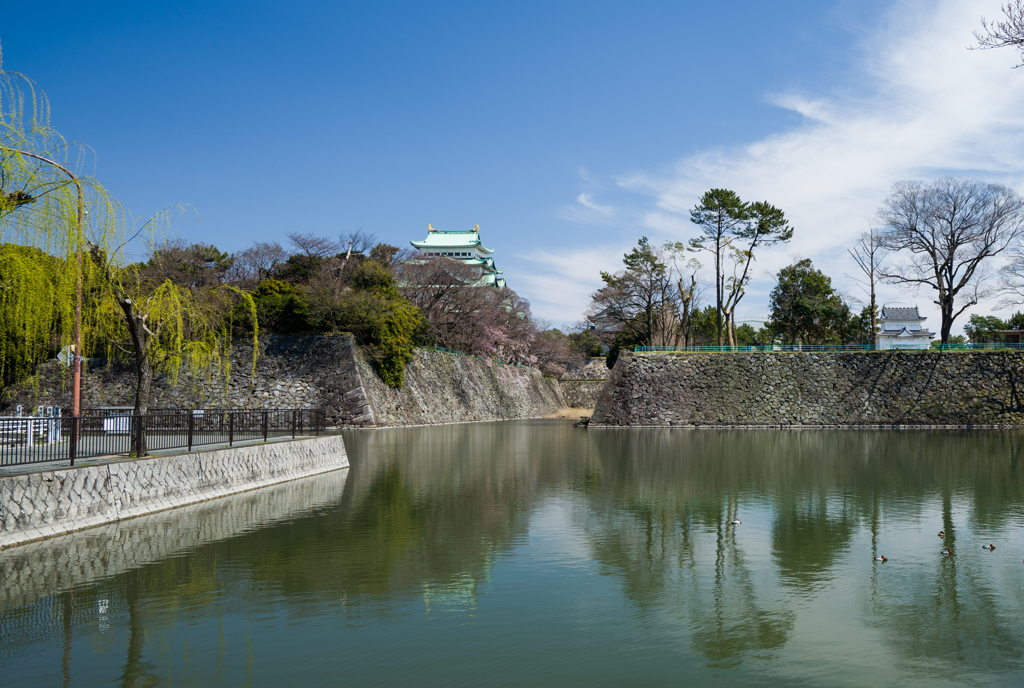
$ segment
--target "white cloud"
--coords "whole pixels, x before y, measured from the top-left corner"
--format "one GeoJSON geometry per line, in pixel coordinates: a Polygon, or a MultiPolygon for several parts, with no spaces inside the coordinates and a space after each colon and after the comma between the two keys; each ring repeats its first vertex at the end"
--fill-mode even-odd
{"type": "Polygon", "coordinates": [[[533,264],[537,269],[531,270],[532,275],[524,285],[511,285],[530,300],[534,315],[563,325],[582,320],[583,313],[590,301],[590,295],[599,285],[599,272],[604,271],[614,272],[620,268],[622,255],[629,251],[628,246],[607,245],[563,252],[535,251],[517,256],[533,264]]]}
{"type": "Polygon", "coordinates": [[[610,215],[614,213],[614,207],[599,205],[593,201],[591,199],[590,195],[586,193],[580,193],[576,199],[578,203],[586,208],[596,212],[602,215],[610,215]]]}
{"type": "MultiPolygon", "coordinates": [[[[789,245],[766,251],[758,262],[758,281],[752,286],[740,319],[762,317],[773,281],[767,276],[788,263],[795,252],[811,259],[843,289],[854,294],[856,287],[846,276],[855,270],[845,251],[864,230],[895,180],[953,175],[981,178],[1022,189],[1024,158],[1024,70],[1011,70],[1017,55],[1009,51],[968,51],[981,15],[999,16],[999,0],[905,0],[894,3],[881,28],[861,39],[859,50],[851,58],[859,72],[856,85],[813,97],[784,94],[771,95],[771,102],[801,114],[805,119],[794,128],[735,149],[715,149],[678,160],[668,172],[632,174],[617,180],[621,187],[637,194],[634,213],[653,234],[679,239],[692,234],[687,215],[701,193],[711,187],[731,187],[747,200],[766,199],[785,210],[797,232],[789,245]]],[[[931,294],[908,295],[886,287],[882,299],[922,305],[934,330],[939,325],[931,294]]],[[[613,209],[596,204],[585,192],[576,199],[588,214],[606,217],[613,209]]],[[[557,266],[593,269],[586,263],[594,258],[583,251],[577,259],[561,253],[557,266]]],[[[579,276],[591,291],[597,272],[579,276]]]]}
{"type": "Polygon", "coordinates": [[[616,209],[610,205],[603,205],[596,202],[591,194],[586,192],[581,192],[572,204],[567,205],[559,209],[556,214],[559,218],[577,223],[596,225],[606,225],[616,222],[616,209]]]}

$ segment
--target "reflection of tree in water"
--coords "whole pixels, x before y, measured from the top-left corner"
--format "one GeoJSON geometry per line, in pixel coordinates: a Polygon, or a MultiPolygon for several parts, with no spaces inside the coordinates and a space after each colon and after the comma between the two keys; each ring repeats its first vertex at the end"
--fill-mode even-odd
{"type": "Polygon", "coordinates": [[[895,581],[883,576],[873,576],[871,584],[871,606],[874,611],[873,625],[885,633],[888,645],[917,672],[938,677],[965,670],[989,673],[1000,673],[1018,669],[1024,654],[1024,631],[1013,615],[1005,615],[999,606],[1006,598],[995,592],[985,569],[985,557],[976,557],[980,542],[967,540],[957,547],[951,489],[948,484],[941,487],[942,527],[947,536],[940,543],[956,552],[953,556],[942,556],[936,549],[934,566],[928,573],[918,570],[895,581]]]}
{"type": "MultiPolygon", "coordinates": [[[[771,655],[787,643],[795,626],[793,595],[817,595],[834,579],[840,561],[860,535],[876,549],[896,521],[910,521],[941,508],[945,520],[927,528],[930,537],[943,526],[960,551],[953,559],[939,557],[940,540],[934,539],[935,568],[901,576],[898,566],[874,567],[863,606],[868,620],[903,661],[951,670],[999,671],[1019,664],[1024,632],[996,601],[996,592],[1024,593],[991,578],[978,542],[963,542],[961,531],[1013,528],[1024,500],[1024,477],[1017,468],[1023,442],[1015,433],[707,430],[573,430],[551,423],[500,423],[348,433],[353,464],[342,501],[174,556],[74,591],[74,618],[93,618],[101,601],[126,624],[129,636],[119,679],[122,685],[144,685],[153,678],[153,636],[192,614],[220,617],[225,598],[261,604],[272,598],[287,598],[286,613],[299,618],[333,611],[379,617],[399,613],[413,599],[468,604],[496,561],[522,541],[540,498],[553,495],[563,500],[605,574],[614,576],[643,621],[666,615],[690,629],[690,643],[714,666],[730,666],[750,656],[771,655]],[[756,509],[768,527],[765,546],[742,537],[756,509]],[[745,520],[739,530],[725,525],[734,516],[745,520]],[[152,598],[161,602],[158,615],[148,608],[152,598]]],[[[36,604],[57,620],[61,601],[54,596],[36,604]]],[[[29,608],[0,617],[1,627],[29,608]]]]}
{"type": "Polygon", "coordinates": [[[712,433],[681,434],[661,431],[627,432],[600,435],[602,442],[595,448],[600,456],[604,490],[587,490],[587,509],[578,512],[582,527],[590,539],[593,556],[604,565],[606,572],[621,578],[625,596],[633,602],[644,617],[662,611],[689,621],[693,646],[715,666],[726,667],[740,662],[745,656],[782,648],[792,631],[795,615],[762,598],[736,536],[737,528],[727,525],[758,478],[741,464],[724,457],[720,447],[713,446],[723,438],[712,433]],[[691,441],[711,443],[693,450],[691,441]]]}
{"type": "MultiPolygon", "coordinates": [[[[99,585],[87,585],[76,591],[75,611],[65,617],[76,625],[96,626],[97,608],[127,630],[118,680],[123,686],[145,686],[154,682],[154,654],[180,624],[197,614],[222,626],[226,600],[247,600],[259,606],[276,597],[288,598],[287,614],[294,617],[322,615],[328,609],[380,617],[400,613],[407,601],[421,596],[430,604],[462,609],[499,556],[527,532],[528,518],[540,482],[579,482],[579,475],[566,476],[564,457],[572,452],[572,434],[558,431],[553,439],[522,425],[496,424],[365,434],[348,442],[354,459],[343,497],[335,504],[225,539],[115,575],[99,585]]],[[[35,604],[0,615],[0,628],[33,623],[42,638],[60,629],[50,619],[60,619],[60,604],[56,598],[40,598],[35,604]]],[[[162,671],[175,663],[177,679],[188,679],[190,667],[177,650],[156,660],[162,671]]],[[[203,652],[224,653],[224,642],[207,637],[203,652]]],[[[193,676],[201,684],[211,677],[193,676]]]]}
{"type": "MultiPolygon", "coordinates": [[[[1000,528],[1018,515],[1024,498],[1024,481],[1018,469],[1022,440],[1016,432],[875,432],[681,431],[644,429],[602,433],[599,446],[601,486],[589,485],[585,493],[589,509],[580,512],[595,558],[622,581],[625,594],[645,616],[661,608],[679,611],[691,621],[693,646],[715,664],[727,664],[753,652],[782,647],[795,622],[786,600],[760,599],[773,594],[771,585],[755,579],[725,522],[754,503],[771,505],[771,547],[776,570],[768,575],[801,594],[823,590],[835,577],[836,564],[861,529],[869,529],[873,548],[891,520],[919,517],[942,503],[945,517],[934,529],[946,528],[950,547],[957,541],[951,508],[954,500],[968,509],[975,527],[1000,528]],[[709,534],[714,533],[714,574],[702,576],[700,561],[712,555],[709,534]]],[[[895,635],[889,643],[902,657],[939,666],[1010,667],[1018,663],[1023,632],[1011,631],[1007,616],[1000,614],[984,572],[973,565],[969,571],[963,556],[939,560],[935,577],[900,582],[872,574],[872,609],[879,612],[877,626],[895,635]],[[902,586],[884,594],[878,592],[879,581],[902,586]]]]}
{"type": "Polygon", "coordinates": [[[785,500],[777,505],[775,518],[772,527],[772,541],[773,551],[783,582],[807,590],[813,590],[819,582],[827,582],[830,578],[837,554],[846,550],[857,527],[857,519],[844,504],[826,494],[806,494],[785,500]]]}
{"type": "Polygon", "coordinates": [[[139,570],[126,573],[123,589],[128,608],[128,632],[129,636],[125,662],[121,674],[119,684],[122,688],[135,688],[158,685],[159,681],[152,664],[143,660],[145,633],[144,615],[143,613],[139,570]]]}
{"type": "Polygon", "coordinates": [[[735,666],[745,657],[753,653],[780,649],[786,644],[793,629],[795,615],[790,610],[772,605],[760,598],[742,551],[735,543],[735,529],[719,523],[716,542],[714,583],[710,603],[695,585],[691,585],[691,597],[700,604],[691,604],[689,615],[693,632],[692,641],[695,649],[709,659],[712,666],[724,667],[735,666]]]}

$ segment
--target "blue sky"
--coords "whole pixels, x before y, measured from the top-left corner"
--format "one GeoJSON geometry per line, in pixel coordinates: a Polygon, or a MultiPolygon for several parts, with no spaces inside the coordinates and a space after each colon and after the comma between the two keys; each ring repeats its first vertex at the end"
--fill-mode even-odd
{"type": "MultiPolygon", "coordinates": [[[[795,257],[811,258],[855,297],[846,251],[896,180],[958,173],[1024,188],[1024,70],[1012,70],[1014,53],[966,51],[981,14],[997,16],[999,0],[776,0],[760,2],[272,3],[53,3],[46,23],[0,31],[5,69],[30,75],[49,95],[56,129],[96,150],[95,173],[135,215],[145,217],[177,202],[193,205],[200,218],[178,228],[180,236],[236,251],[256,240],[280,240],[290,230],[334,235],[362,228],[397,246],[423,237],[428,222],[441,229],[465,229],[477,224],[512,287],[531,300],[535,314],[558,323],[578,321],[602,269],[613,270],[624,252],[643,234],[659,242],[692,236],[686,212],[706,188],[726,185],[750,200],[767,199],[784,209],[798,229],[793,243],[764,254],[739,318],[764,318],[772,274],[795,257]]],[[[930,296],[888,291],[886,300],[921,304],[931,315],[930,296]]]]}

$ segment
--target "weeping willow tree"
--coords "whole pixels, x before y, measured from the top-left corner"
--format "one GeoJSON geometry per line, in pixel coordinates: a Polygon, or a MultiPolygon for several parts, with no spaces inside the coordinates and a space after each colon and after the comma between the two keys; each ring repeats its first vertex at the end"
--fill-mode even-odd
{"type": "Polygon", "coordinates": [[[60,314],[54,306],[65,295],[66,272],[60,260],[35,248],[3,243],[0,247],[0,381],[5,386],[29,375],[38,361],[51,356],[59,341],[59,334],[54,329],[55,322],[60,320],[60,314]]]}
{"type": "MultiPolygon", "coordinates": [[[[259,330],[255,303],[248,292],[229,286],[222,286],[210,289],[191,289],[166,278],[152,278],[142,264],[117,266],[110,261],[100,246],[90,245],[90,260],[103,276],[96,291],[90,295],[96,315],[96,340],[105,343],[107,358],[132,358],[137,379],[134,409],[136,415],[147,414],[154,373],[164,373],[175,383],[181,371],[223,373],[226,381],[230,375],[230,351],[233,327],[232,316],[241,312],[248,320],[247,329],[252,331],[253,354],[252,363],[255,372],[259,330]]],[[[132,438],[132,453],[138,456],[146,455],[145,437],[140,435],[132,438]]],[[[160,253],[156,250],[154,259],[158,261],[160,253]]]]}
{"type": "MultiPolygon", "coordinates": [[[[171,215],[165,212],[136,229],[134,221],[94,177],[84,172],[88,149],[70,144],[49,125],[49,103],[44,93],[26,76],[3,71],[0,60],[0,324],[0,371],[10,379],[30,372],[58,348],[75,344],[77,357],[100,353],[109,359],[123,358],[134,361],[137,378],[134,413],[147,413],[154,372],[166,373],[175,379],[182,368],[229,373],[227,353],[231,344],[230,301],[252,319],[254,368],[258,347],[254,304],[248,293],[225,287],[197,292],[169,281],[149,279],[142,268],[125,260],[127,242],[143,235],[151,237],[167,227],[171,215]]],[[[137,456],[147,453],[144,444],[132,447],[137,456]]]]}
{"type": "MultiPolygon", "coordinates": [[[[88,238],[108,249],[123,244],[125,223],[120,207],[94,178],[83,172],[88,150],[69,143],[49,125],[49,103],[45,95],[27,76],[3,71],[0,60],[0,245],[5,245],[0,286],[0,307],[4,312],[0,336],[0,350],[3,354],[3,378],[8,381],[28,373],[56,347],[76,345],[76,372],[86,348],[85,338],[88,327],[80,307],[82,289],[97,275],[81,254],[88,238]]],[[[79,395],[74,395],[76,413],[79,395]]]]}

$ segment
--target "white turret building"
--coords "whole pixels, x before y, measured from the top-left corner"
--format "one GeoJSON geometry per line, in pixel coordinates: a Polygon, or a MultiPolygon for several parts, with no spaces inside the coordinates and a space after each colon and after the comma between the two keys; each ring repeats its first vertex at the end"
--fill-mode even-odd
{"type": "Polygon", "coordinates": [[[899,349],[928,349],[935,335],[920,324],[927,318],[920,316],[917,306],[908,308],[904,307],[883,307],[879,320],[880,331],[876,335],[876,349],[882,350],[899,349]]]}
{"type": "Polygon", "coordinates": [[[428,234],[425,240],[409,242],[423,255],[444,257],[459,261],[480,271],[479,286],[493,286],[500,289],[505,287],[505,280],[502,270],[496,268],[492,256],[493,250],[483,247],[479,237],[479,224],[469,231],[445,231],[435,229],[428,223],[428,234]]]}

